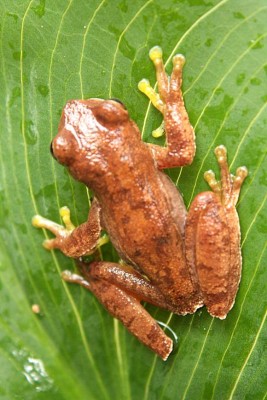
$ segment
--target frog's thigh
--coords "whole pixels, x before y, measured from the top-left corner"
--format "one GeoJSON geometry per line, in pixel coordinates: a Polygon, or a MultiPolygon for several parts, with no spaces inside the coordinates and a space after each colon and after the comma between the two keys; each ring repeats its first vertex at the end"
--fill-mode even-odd
{"type": "MultiPolygon", "coordinates": [[[[105,267],[105,263],[101,263],[92,263],[87,270],[80,266],[83,274],[88,281],[88,289],[93,292],[98,299],[109,312],[113,316],[121,321],[125,327],[143,343],[160,356],[164,360],[166,360],[172,350],[173,345],[172,341],[159,326],[156,322],[142,306],[137,297],[114,284],[104,279],[98,279],[93,275],[97,275],[97,272],[93,273],[93,268],[97,269],[97,265],[99,264],[102,269],[105,267]]],[[[72,281],[85,286],[83,278],[80,283],[77,279],[72,281]]],[[[107,263],[109,266],[111,263],[107,263]]]]}
{"type": "MultiPolygon", "coordinates": [[[[174,311],[173,307],[165,301],[166,300],[160,291],[149,281],[131,266],[124,264],[123,265],[110,262],[94,262],[90,264],[90,277],[105,280],[115,285],[135,297],[139,299],[139,301],[144,301],[159,307],[173,311],[174,311]]],[[[87,272],[80,265],[82,273],[86,276],[87,272]]]]}
{"type": "Polygon", "coordinates": [[[197,279],[200,291],[203,297],[203,301],[211,315],[224,319],[233,304],[236,292],[231,289],[233,286],[238,287],[238,281],[235,286],[232,281],[235,277],[228,278],[231,271],[231,241],[229,228],[224,208],[221,203],[219,198],[212,192],[206,192],[198,195],[194,200],[189,211],[186,224],[186,253],[189,266],[193,279],[197,279]]]}

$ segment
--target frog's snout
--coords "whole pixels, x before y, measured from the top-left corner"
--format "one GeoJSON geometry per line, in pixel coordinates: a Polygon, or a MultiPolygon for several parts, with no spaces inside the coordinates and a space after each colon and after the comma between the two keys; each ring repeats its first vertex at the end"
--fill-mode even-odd
{"type": "Polygon", "coordinates": [[[71,164],[75,155],[76,144],[75,140],[72,136],[72,135],[68,133],[69,132],[64,130],[60,132],[56,136],[52,141],[50,146],[50,150],[52,155],[56,160],[59,163],[67,166],[71,164]]]}

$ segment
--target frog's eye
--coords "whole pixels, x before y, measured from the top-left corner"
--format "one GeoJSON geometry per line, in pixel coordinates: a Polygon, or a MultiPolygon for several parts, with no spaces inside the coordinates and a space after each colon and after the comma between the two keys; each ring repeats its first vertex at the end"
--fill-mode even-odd
{"type": "Polygon", "coordinates": [[[117,125],[125,122],[129,120],[129,117],[128,112],[122,105],[122,107],[115,104],[117,100],[107,100],[102,102],[96,107],[92,108],[92,111],[95,116],[103,125],[108,127],[117,125]]]}
{"type": "Polygon", "coordinates": [[[124,103],[120,100],[116,98],[111,98],[109,99],[118,103],[126,110],[127,110],[127,109],[124,103]]]}
{"type": "Polygon", "coordinates": [[[54,159],[56,159],[55,154],[54,156],[53,145],[53,141],[51,141],[50,146],[50,152],[54,159]]]}

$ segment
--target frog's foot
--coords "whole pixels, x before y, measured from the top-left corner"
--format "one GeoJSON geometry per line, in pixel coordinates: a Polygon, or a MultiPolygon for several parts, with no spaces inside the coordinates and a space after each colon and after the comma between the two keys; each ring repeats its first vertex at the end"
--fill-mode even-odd
{"type": "Polygon", "coordinates": [[[78,284],[84,287],[89,290],[90,290],[90,285],[89,281],[88,281],[80,275],[70,272],[72,271],[66,270],[62,272],[61,275],[62,278],[65,282],[78,284]]]}
{"type": "Polygon", "coordinates": [[[34,227],[46,229],[53,233],[56,237],[53,239],[44,240],[43,245],[45,248],[50,250],[54,248],[60,248],[60,242],[69,236],[74,231],[75,227],[71,221],[70,216],[70,211],[67,207],[63,207],[59,209],[60,215],[62,219],[65,226],[56,223],[39,215],[35,215],[32,219],[32,224],[34,227]]]}
{"type": "MultiPolygon", "coordinates": [[[[181,91],[182,75],[182,69],[185,62],[184,56],[180,54],[175,55],[173,58],[173,70],[170,78],[166,73],[165,68],[163,62],[162,53],[162,49],[158,46],[154,46],[149,53],[150,58],[153,62],[156,70],[157,81],[158,85],[159,93],[154,90],[147,79],[143,79],[139,82],[138,86],[139,90],[145,94],[150,100],[156,109],[157,108],[164,116],[166,109],[166,103],[169,101],[179,101],[182,97],[181,91]]],[[[161,137],[164,133],[164,124],[162,123],[159,128],[158,128],[151,133],[155,137],[161,137]]]]}
{"type": "Polygon", "coordinates": [[[216,180],[214,172],[211,170],[205,172],[204,178],[207,182],[213,191],[215,193],[219,196],[223,205],[228,206],[235,206],[237,202],[242,184],[244,180],[248,174],[248,170],[245,166],[239,167],[236,171],[236,175],[230,174],[227,159],[227,151],[225,146],[221,145],[215,148],[215,154],[220,168],[221,180],[219,181],[216,180]]]}

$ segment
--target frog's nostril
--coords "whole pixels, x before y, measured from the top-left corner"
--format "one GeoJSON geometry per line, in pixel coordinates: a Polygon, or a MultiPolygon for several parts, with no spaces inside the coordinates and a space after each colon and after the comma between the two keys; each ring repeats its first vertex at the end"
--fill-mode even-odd
{"type": "Polygon", "coordinates": [[[53,145],[53,140],[50,144],[50,149],[51,155],[52,155],[54,159],[56,159],[55,154],[54,156],[53,145]]]}

